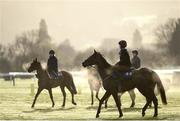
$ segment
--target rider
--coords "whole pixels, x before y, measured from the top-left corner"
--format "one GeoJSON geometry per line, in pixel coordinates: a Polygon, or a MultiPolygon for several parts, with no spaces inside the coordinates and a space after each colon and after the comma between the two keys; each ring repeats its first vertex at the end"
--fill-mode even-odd
{"type": "Polygon", "coordinates": [[[141,61],[139,57],[138,56],[138,51],[136,50],[134,50],[132,51],[133,57],[131,61],[132,65],[132,68],[136,69],[140,68],[141,64],[141,61]]]}
{"type": "Polygon", "coordinates": [[[47,63],[48,73],[49,73],[51,78],[56,79],[58,76],[58,61],[55,55],[55,51],[54,50],[50,50],[49,53],[49,58],[47,63]]]}
{"type": "Polygon", "coordinates": [[[118,71],[122,72],[126,72],[130,70],[131,64],[130,57],[128,52],[126,48],[127,46],[127,42],[125,40],[121,40],[120,42],[119,40],[120,53],[119,51],[120,61],[115,65],[118,67],[118,71]]]}

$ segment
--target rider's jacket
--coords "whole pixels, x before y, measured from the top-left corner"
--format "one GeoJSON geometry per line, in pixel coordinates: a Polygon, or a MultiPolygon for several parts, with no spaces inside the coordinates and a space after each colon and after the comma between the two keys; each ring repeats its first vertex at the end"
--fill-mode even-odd
{"type": "Polygon", "coordinates": [[[119,53],[120,57],[120,60],[118,64],[121,65],[129,67],[131,67],[131,63],[129,54],[127,50],[128,49],[121,49],[119,53]]]}
{"type": "Polygon", "coordinates": [[[140,68],[141,64],[141,61],[139,57],[138,56],[134,56],[131,61],[132,65],[132,67],[136,69],[140,68]]]}
{"type": "Polygon", "coordinates": [[[50,56],[48,60],[47,66],[48,70],[49,73],[53,72],[57,73],[58,71],[58,61],[56,57],[54,56],[50,56]]]}

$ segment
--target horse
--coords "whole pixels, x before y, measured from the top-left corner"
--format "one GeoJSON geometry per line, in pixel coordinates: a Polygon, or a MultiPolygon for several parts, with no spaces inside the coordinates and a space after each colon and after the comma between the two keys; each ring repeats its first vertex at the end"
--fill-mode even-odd
{"type": "MultiPolygon", "coordinates": [[[[145,112],[147,109],[150,103],[153,102],[154,106],[154,117],[157,117],[158,115],[158,100],[155,95],[154,92],[155,85],[157,84],[158,89],[159,89],[162,101],[163,104],[167,104],[166,94],[162,83],[157,73],[147,68],[142,68],[138,70],[133,71],[132,74],[132,78],[128,80],[123,80],[123,81],[116,78],[112,74],[115,70],[112,65],[109,64],[106,60],[101,54],[101,53],[95,51],[94,49],[94,53],[89,57],[82,63],[82,66],[85,67],[96,65],[98,69],[98,71],[102,79],[103,85],[103,86],[106,91],[102,98],[101,98],[99,102],[99,106],[97,110],[96,117],[97,118],[98,118],[101,111],[101,107],[104,101],[112,95],[113,97],[119,112],[119,117],[122,117],[123,115],[121,108],[121,103],[118,97],[118,92],[124,93],[123,92],[136,88],[137,88],[142,95],[146,98],[146,103],[142,109],[142,117],[146,116],[145,115],[145,112]],[[111,71],[111,72],[109,75],[109,71],[111,71]]],[[[118,78],[122,78],[119,74],[118,77],[118,78]]]]}
{"type": "Polygon", "coordinates": [[[77,94],[76,88],[74,82],[73,83],[73,78],[71,74],[69,72],[65,71],[61,71],[60,73],[62,73],[62,78],[55,79],[51,79],[47,71],[42,68],[41,63],[37,61],[37,57],[36,60],[35,58],[28,69],[29,74],[30,73],[34,71],[38,72],[37,73],[36,77],[38,78],[38,89],[33,102],[31,107],[34,108],[36,101],[38,97],[42,90],[46,89],[47,90],[48,90],[50,97],[50,98],[52,102],[52,106],[53,108],[55,104],[53,99],[52,88],[58,87],[59,86],[62,92],[63,96],[63,102],[62,107],[65,107],[66,97],[65,87],[69,90],[72,96],[72,104],[76,105],[76,102],[74,100],[74,95],[77,94]]]}
{"type": "MultiPolygon", "coordinates": [[[[93,91],[97,92],[96,93],[95,97],[99,100],[97,101],[100,101],[98,94],[99,94],[99,91],[102,86],[102,80],[101,80],[99,75],[97,71],[96,72],[96,68],[88,68],[88,81],[91,92],[91,105],[95,104],[94,103],[94,93],[93,91]]],[[[130,96],[132,102],[130,106],[130,108],[133,108],[135,105],[135,100],[136,96],[134,90],[134,89],[130,90],[128,92],[130,96]]],[[[108,99],[106,100],[105,101],[105,108],[107,108],[107,103],[108,99]]],[[[117,96],[119,97],[120,99],[122,95],[122,94],[117,96]]]]}
{"type": "Polygon", "coordinates": [[[94,68],[89,68],[88,71],[88,83],[90,88],[91,94],[91,105],[95,104],[94,103],[94,90],[96,92],[95,96],[100,102],[99,94],[98,96],[99,92],[99,91],[102,86],[101,81],[98,74],[94,68]]]}

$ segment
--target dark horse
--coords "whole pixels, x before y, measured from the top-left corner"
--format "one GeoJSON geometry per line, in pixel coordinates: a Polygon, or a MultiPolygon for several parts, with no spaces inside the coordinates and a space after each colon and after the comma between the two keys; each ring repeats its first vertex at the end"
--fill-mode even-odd
{"type": "Polygon", "coordinates": [[[42,68],[41,63],[37,61],[37,58],[34,60],[33,61],[28,69],[28,72],[37,71],[37,75],[36,75],[38,79],[38,89],[33,102],[32,107],[33,108],[35,104],[37,98],[43,89],[47,89],[49,93],[52,103],[52,107],[54,107],[55,104],[53,98],[52,92],[52,88],[54,88],[58,86],[60,86],[63,96],[63,102],[62,107],[66,106],[65,105],[66,97],[65,87],[67,87],[67,88],[70,92],[72,96],[72,102],[75,106],[76,104],[74,100],[74,94],[77,94],[76,88],[74,84],[72,75],[69,73],[65,71],[61,71],[62,75],[62,78],[58,80],[56,79],[57,80],[50,79],[48,72],[42,68]]]}
{"type": "MultiPolygon", "coordinates": [[[[102,82],[98,73],[95,69],[97,68],[88,68],[88,82],[90,87],[91,93],[91,105],[93,105],[94,101],[94,95],[93,91],[96,91],[96,98],[100,101],[98,94],[99,94],[99,91],[102,86],[102,82]]],[[[130,107],[134,107],[135,105],[135,100],[136,96],[134,90],[134,89],[130,90],[128,92],[130,96],[132,102],[130,106],[130,107]]],[[[107,108],[107,104],[108,98],[105,102],[105,108],[107,108]]],[[[121,95],[120,93],[119,98],[121,98],[122,94],[121,95]]]]}
{"type": "Polygon", "coordinates": [[[136,88],[137,88],[146,99],[146,103],[143,108],[142,111],[142,116],[145,116],[145,112],[150,103],[153,102],[154,106],[154,116],[155,118],[158,114],[158,101],[154,93],[154,89],[156,84],[160,92],[163,104],[167,104],[165,91],[161,81],[159,77],[155,72],[151,70],[146,68],[142,68],[133,72],[132,77],[132,79],[130,80],[121,81],[116,79],[112,76],[111,77],[112,74],[106,73],[110,71],[110,70],[114,71],[114,69],[105,59],[99,52],[94,51],[94,53],[86,60],[81,64],[85,67],[89,66],[96,65],[98,69],[97,69],[101,77],[103,82],[103,86],[106,91],[104,95],[101,99],[99,103],[99,106],[97,111],[96,118],[98,118],[101,110],[101,107],[104,101],[111,95],[112,95],[114,99],[119,112],[119,117],[122,117],[123,115],[121,108],[121,103],[118,97],[118,92],[124,93],[123,92],[136,88]]]}

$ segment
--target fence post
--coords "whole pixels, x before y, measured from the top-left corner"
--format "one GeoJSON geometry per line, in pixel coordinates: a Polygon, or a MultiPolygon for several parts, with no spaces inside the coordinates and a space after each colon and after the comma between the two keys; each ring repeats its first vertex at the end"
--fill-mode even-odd
{"type": "Polygon", "coordinates": [[[13,86],[15,86],[15,76],[14,75],[12,76],[13,86]]]}

